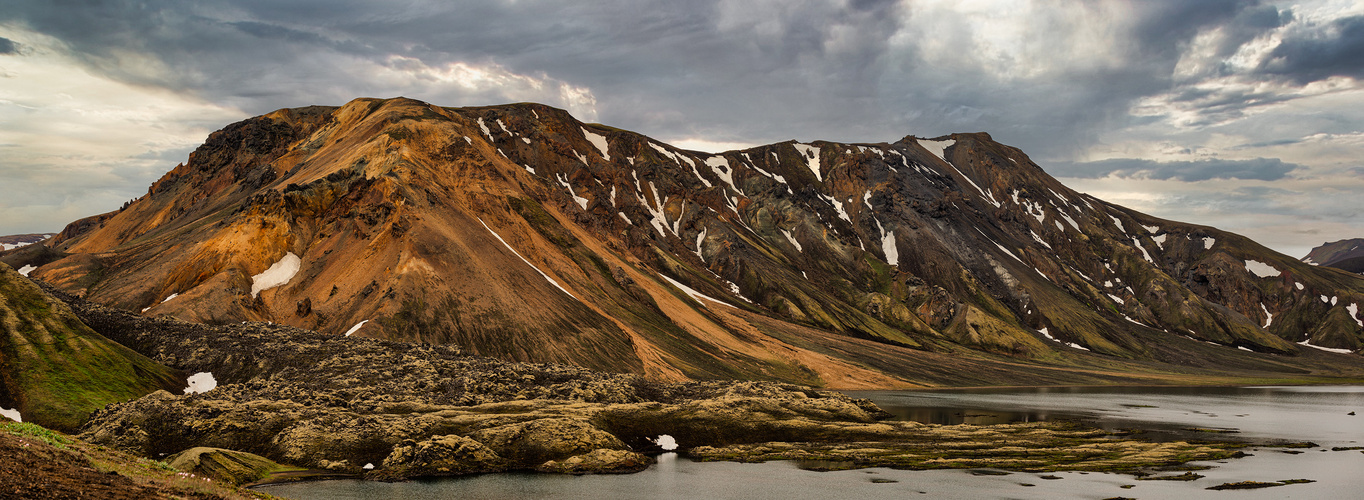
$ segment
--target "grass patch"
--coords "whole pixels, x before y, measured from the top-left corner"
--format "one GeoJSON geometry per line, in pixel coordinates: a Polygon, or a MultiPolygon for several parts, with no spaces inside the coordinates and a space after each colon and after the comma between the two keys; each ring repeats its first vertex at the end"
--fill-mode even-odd
{"type": "Polygon", "coordinates": [[[11,434],[40,441],[50,446],[61,449],[68,449],[68,446],[73,443],[71,439],[59,433],[31,423],[23,423],[12,422],[8,423],[0,424],[0,428],[11,434]]]}

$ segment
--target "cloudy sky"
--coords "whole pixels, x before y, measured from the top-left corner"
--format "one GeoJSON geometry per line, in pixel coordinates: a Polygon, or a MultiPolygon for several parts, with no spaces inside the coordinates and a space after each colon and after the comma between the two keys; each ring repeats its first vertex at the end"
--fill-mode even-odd
{"type": "Polygon", "coordinates": [[[234,121],[283,107],[344,103],[352,98],[406,96],[449,107],[533,100],[565,108],[580,118],[640,132],[683,147],[714,151],[791,139],[872,142],[982,130],[1029,153],[1035,161],[1076,189],[1162,217],[1232,229],[1297,258],[1324,241],[1364,236],[1364,5],[1351,0],[1251,1],[749,0],[459,1],[261,0],[187,1],[9,0],[0,12],[0,234],[55,231],[74,219],[117,208],[179,162],[212,131],[234,121]]]}

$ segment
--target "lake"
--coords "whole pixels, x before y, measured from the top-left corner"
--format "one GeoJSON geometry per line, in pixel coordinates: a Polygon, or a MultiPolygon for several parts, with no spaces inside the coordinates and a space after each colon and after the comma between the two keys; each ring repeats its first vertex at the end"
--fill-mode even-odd
{"type": "Polygon", "coordinates": [[[1364,386],[1306,386],[1302,387],[1060,387],[922,391],[863,391],[848,394],[871,399],[900,419],[943,424],[983,424],[1062,419],[1078,420],[1106,429],[1138,429],[1151,439],[1203,438],[1284,442],[1315,441],[1319,448],[1297,449],[1258,446],[1244,450],[1253,456],[1216,463],[1194,463],[1214,467],[1197,473],[1207,477],[1194,481],[1139,481],[1130,475],[1075,472],[1044,474],[1015,472],[1004,475],[982,475],[980,470],[903,471],[880,468],[830,472],[806,471],[793,462],[772,462],[763,464],[697,463],[670,453],[658,456],[658,464],[641,473],[616,476],[571,476],[525,473],[510,473],[399,483],[383,483],[349,480],[263,486],[258,490],[292,499],[492,499],[525,498],[602,499],[657,498],[661,499],[974,498],[1054,499],[1059,498],[1223,498],[1248,499],[1313,498],[1358,498],[1364,490],[1364,454],[1357,450],[1331,451],[1332,447],[1364,446],[1364,386]],[[1306,478],[1317,482],[1253,490],[1209,491],[1205,487],[1246,480],[1271,481],[1306,478]]]}

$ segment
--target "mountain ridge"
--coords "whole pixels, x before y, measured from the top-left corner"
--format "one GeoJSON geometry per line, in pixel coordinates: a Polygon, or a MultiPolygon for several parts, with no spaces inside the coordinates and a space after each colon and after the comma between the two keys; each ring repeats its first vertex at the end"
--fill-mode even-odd
{"type": "Polygon", "coordinates": [[[1354,273],[1364,273],[1364,238],[1354,238],[1325,243],[1311,250],[1307,256],[1303,257],[1302,261],[1309,264],[1332,267],[1354,273]]]}
{"type": "Polygon", "coordinates": [[[1075,192],[1052,178],[1022,152],[979,133],[881,143],[786,142],[718,154],[681,150],[632,132],[579,122],[565,111],[534,103],[450,109],[397,97],[355,100],[345,106],[284,109],[227,126],[125,208],[76,222],[46,244],[56,255],[19,265],[41,264],[33,274],[69,292],[124,309],[209,322],[268,320],[332,333],[458,344],[476,353],[514,360],[564,362],[661,378],[757,378],[842,387],[884,387],[931,383],[929,377],[904,366],[917,357],[950,353],[955,359],[1071,367],[1156,363],[1166,372],[1192,360],[1248,369],[1297,371],[1282,360],[1304,355],[1299,343],[1350,350],[1360,347],[1357,304],[1364,301],[1360,278],[1313,267],[1216,228],[1161,220],[1075,192]],[[293,255],[300,267],[283,285],[252,294],[253,279],[293,255]]]}

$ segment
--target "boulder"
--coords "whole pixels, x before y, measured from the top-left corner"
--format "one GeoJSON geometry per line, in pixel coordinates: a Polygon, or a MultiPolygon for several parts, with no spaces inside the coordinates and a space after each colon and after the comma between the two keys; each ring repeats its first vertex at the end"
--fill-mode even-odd
{"type": "Polygon", "coordinates": [[[382,461],[382,469],[373,472],[375,479],[398,479],[422,476],[446,476],[504,471],[509,462],[478,441],[458,435],[440,435],[423,441],[405,440],[394,447],[392,452],[382,461]]]}
{"type": "Polygon", "coordinates": [[[210,447],[194,447],[167,458],[170,466],[182,472],[194,474],[232,485],[240,485],[254,482],[268,477],[271,473],[285,467],[264,457],[249,453],[210,447]]]}
{"type": "Polygon", "coordinates": [[[469,437],[485,444],[500,455],[516,463],[532,466],[552,460],[559,460],[601,449],[626,450],[626,445],[615,436],[597,428],[586,422],[567,418],[542,418],[534,420],[504,425],[480,430],[473,433],[469,437]]]}
{"type": "Polygon", "coordinates": [[[585,454],[573,456],[559,461],[551,460],[536,467],[536,471],[543,472],[581,475],[584,474],[621,474],[638,472],[643,470],[653,463],[652,459],[647,456],[632,451],[609,449],[597,449],[585,454]]]}

